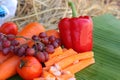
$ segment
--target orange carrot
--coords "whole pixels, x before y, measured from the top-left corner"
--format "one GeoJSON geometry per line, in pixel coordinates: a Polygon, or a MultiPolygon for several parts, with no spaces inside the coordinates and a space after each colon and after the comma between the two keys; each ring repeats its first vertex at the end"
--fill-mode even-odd
{"type": "Polygon", "coordinates": [[[52,35],[56,37],[56,38],[60,38],[59,32],[57,30],[51,29],[52,30],[47,30],[46,33],[49,37],[50,36],[52,35]]]}
{"type": "MultiPolygon", "coordinates": [[[[2,74],[4,77],[3,78],[7,79],[7,78],[12,76],[17,73],[16,72],[15,70],[14,72],[16,65],[16,61],[19,61],[20,58],[18,56],[17,59],[15,55],[13,56],[12,57],[8,59],[0,65],[0,77],[2,74]],[[8,62],[9,62],[9,64],[4,64],[8,62]],[[4,75],[3,74],[2,72],[4,72],[4,73],[4,75]],[[5,73],[4,70],[5,71],[6,71],[5,73]]],[[[17,34],[19,36],[23,36],[29,38],[30,38],[34,35],[38,35],[40,32],[44,32],[45,30],[43,26],[36,22],[32,22],[34,23],[31,23],[24,27],[21,32],[17,34]]],[[[16,39],[21,43],[19,44],[23,44],[27,42],[27,41],[21,38],[16,39]]],[[[1,76],[0,78],[1,80],[1,76]]]]}
{"type": "Polygon", "coordinates": [[[60,61],[56,63],[55,64],[56,67],[60,70],[65,68],[76,61],[89,58],[93,57],[94,55],[92,51],[90,51],[88,52],[81,53],[74,55],[73,55],[69,57],[65,58],[60,61]]]}
{"type": "Polygon", "coordinates": [[[56,56],[63,54],[62,48],[60,46],[56,48],[54,52],[55,53],[49,54],[49,57],[50,59],[56,56]]]}
{"type": "Polygon", "coordinates": [[[2,51],[1,53],[0,51],[0,64],[1,64],[9,58],[13,56],[13,53],[9,53],[8,55],[3,55],[2,51]]]}
{"type": "Polygon", "coordinates": [[[63,72],[68,71],[72,73],[73,74],[74,74],[79,71],[85,68],[94,63],[95,63],[95,62],[94,58],[90,58],[88,59],[82,60],[77,63],[73,65],[73,64],[64,69],[63,68],[63,72]]]}
{"type": "MultiPolygon", "coordinates": [[[[43,26],[37,22],[32,22],[28,24],[21,30],[23,31],[21,31],[16,35],[19,36],[23,36],[27,38],[31,38],[33,35],[37,35],[41,32],[44,32],[45,30],[43,26]]],[[[26,43],[27,41],[25,39],[21,38],[17,38],[18,41],[22,44],[26,43]]]]}
{"type": "Polygon", "coordinates": [[[18,56],[14,56],[10,58],[0,65],[0,80],[3,80],[8,78],[16,74],[16,67],[18,62],[20,58],[18,56]]]}
{"type": "Polygon", "coordinates": [[[58,62],[64,58],[68,57],[72,55],[77,54],[73,49],[69,49],[65,51],[64,52],[64,53],[58,56],[54,57],[50,59],[46,62],[45,63],[45,64],[47,67],[52,65],[56,63],[57,62],[58,62]]]}

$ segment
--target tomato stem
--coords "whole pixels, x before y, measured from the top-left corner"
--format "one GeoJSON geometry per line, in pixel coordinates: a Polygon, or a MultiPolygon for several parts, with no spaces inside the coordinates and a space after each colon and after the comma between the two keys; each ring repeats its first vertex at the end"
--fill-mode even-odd
{"type": "Polygon", "coordinates": [[[26,62],[22,60],[20,60],[20,64],[19,67],[22,68],[24,66],[26,62]]]}
{"type": "Polygon", "coordinates": [[[71,1],[68,2],[68,3],[72,10],[72,17],[76,17],[77,15],[76,9],[74,3],[71,1]]]}

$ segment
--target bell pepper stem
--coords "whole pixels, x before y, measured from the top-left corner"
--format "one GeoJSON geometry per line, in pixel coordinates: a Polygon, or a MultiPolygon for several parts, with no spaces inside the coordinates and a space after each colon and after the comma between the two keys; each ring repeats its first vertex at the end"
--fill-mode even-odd
{"type": "Polygon", "coordinates": [[[71,1],[68,2],[68,3],[72,10],[72,17],[76,17],[77,15],[76,9],[74,3],[71,1]]]}

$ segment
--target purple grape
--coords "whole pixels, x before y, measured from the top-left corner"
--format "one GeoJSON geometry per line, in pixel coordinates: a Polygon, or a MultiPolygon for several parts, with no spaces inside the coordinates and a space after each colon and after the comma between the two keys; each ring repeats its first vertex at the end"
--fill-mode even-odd
{"type": "Polygon", "coordinates": [[[4,42],[3,40],[3,47],[6,47],[4,48],[9,47],[10,47],[11,43],[9,40],[5,40],[4,42]]]}
{"type": "Polygon", "coordinates": [[[43,53],[45,57],[45,61],[48,61],[49,57],[48,53],[45,51],[43,53]]]}
{"type": "Polygon", "coordinates": [[[0,33],[0,39],[1,41],[4,37],[3,33],[0,33]]]}
{"type": "Polygon", "coordinates": [[[26,44],[23,44],[22,47],[26,49],[25,50],[30,47],[26,44]]]}
{"type": "Polygon", "coordinates": [[[40,38],[44,38],[48,36],[47,35],[45,32],[41,32],[39,35],[40,38]]]}
{"type": "Polygon", "coordinates": [[[53,48],[54,50],[54,46],[50,44],[46,45],[47,49],[49,46],[49,48],[53,48]]]}
{"type": "Polygon", "coordinates": [[[35,53],[35,49],[31,48],[27,48],[26,51],[26,55],[29,56],[33,56],[35,53]]]}
{"type": "Polygon", "coordinates": [[[52,41],[52,45],[55,47],[53,48],[56,48],[60,45],[55,41],[53,43],[52,41]]]}
{"type": "Polygon", "coordinates": [[[46,53],[47,52],[50,54],[54,52],[54,47],[51,45],[47,45],[45,51],[46,49],[46,53]]]}
{"type": "Polygon", "coordinates": [[[0,47],[0,51],[2,51],[3,47],[1,45],[0,47]]]}
{"type": "Polygon", "coordinates": [[[15,35],[9,34],[7,35],[7,39],[11,41],[15,39],[15,35]]]}
{"type": "Polygon", "coordinates": [[[36,41],[39,40],[39,37],[35,35],[34,36],[33,34],[32,39],[36,41]]]}
{"type": "Polygon", "coordinates": [[[19,47],[14,47],[14,50],[13,51],[15,55],[17,55],[19,47]]]}
{"type": "Polygon", "coordinates": [[[37,52],[36,57],[40,62],[45,62],[45,57],[43,53],[44,52],[37,52]]]}
{"type": "Polygon", "coordinates": [[[49,36],[49,41],[51,42],[55,41],[56,37],[55,39],[55,36],[51,35],[53,36],[49,36]]]}
{"type": "Polygon", "coordinates": [[[10,46],[10,52],[13,52],[15,47],[14,46],[10,46]]]}
{"type": "Polygon", "coordinates": [[[20,44],[17,40],[13,40],[12,42],[11,40],[11,45],[14,46],[18,46],[20,44]]]}
{"type": "Polygon", "coordinates": [[[41,38],[41,42],[45,44],[45,45],[49,43],[49,41],[48,37],[43,37],[45,38],[41,38]]]}
{"type": "Polygon", "coordinates": [[[37,46],[38,51],[43,51],[44,47],[45,46],[41,43],[38,43],[37,46]]]}
{"type": "Polygon", "coordinates": [[[3,48],[2,53],[3,51],[3,55],[8,55],[10,50],[10,48],[3,48]]]}
{"type": "Polygon", "coordinates": [[[59,45],[60,46],[62,44],[60,38],[56,38],[56,40],[55,40],[59,45]]]}
{"type": "Polygon", "coordinates": [[[20,47],[18,50],[18,51],[17,55],[21,57],[22,56],[25,54],[25,48],[24,47],[20,47]]]}

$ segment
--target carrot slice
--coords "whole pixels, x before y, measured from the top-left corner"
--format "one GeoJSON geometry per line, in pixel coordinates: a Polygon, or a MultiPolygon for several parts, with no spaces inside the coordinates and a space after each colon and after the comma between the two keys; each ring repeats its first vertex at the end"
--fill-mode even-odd
{"type": "MultiPolygon", "coordinates": [[[[44,32],[45,30],[43,26],[37,22],[32,22],[28,24],[21,30],[23,31],[21,31],[16,35],[20,36],[23,36],[27,38],[31,38],[33,35],[37,35],[41,32],[44,32]]],[[[29,42],[24,39],[22,38],[17,38],[18,41],[22,44],[27,43],[25,42],[29,42]]]]}
{"type": "Polygon", "coordinates": [[[68,71],[72,73],[73,74],[74,74],[79,71],[85,68],[94,63],[95,63],[95,62],[94,58],[90,58],[88,59],[82,60],[77,63],[73,65],[73,64],[64,69],[63,68],[63,72],[68,71]]]}
{"type": "Polygon", "coordinates": [[[68,57],[72,55],[77,54],[73,49],[69,49],[69,50],[64,51],[63,54],[60,55],[52,58],[50,59],[46,62],[45,63],[45,64],[47,67],[52,65],[56,63],[57,62],[58,62],[64,58],[68,57]]]}
{"type": "Polygon", "coordinates": [[[0,65],[0,80],[3,80],[8,78],[16,74],[16,66],[18,62],[20,59],[18,56],[14,56],[10,58],[0,65]]]}
{"type": "Polygon", "coordinates": [[[60,46],[56,48],[54,52],[55,53],[49,54],[49,57],[50,59],[56,56],[63,54],[62,48],[60,46]]]}
{"type": "Polygon", "coordinates": [[[46,32],[47,36],[51,36],[52,35],[56,37],[56,38],[60,38],[59,32],[57,30],[51,29],[52,30],[47,30],[46,32]]]}
{"type": "Polygon", "coordinates": [[[92,51],[87,52],[81,53],[74,55],[73,55],[69,57],[63,59],[55,64],[56,68],[58,68],[60,70],[65,68],[76,61],[89,58],[93,57],[94,55],[92,51]]]}

